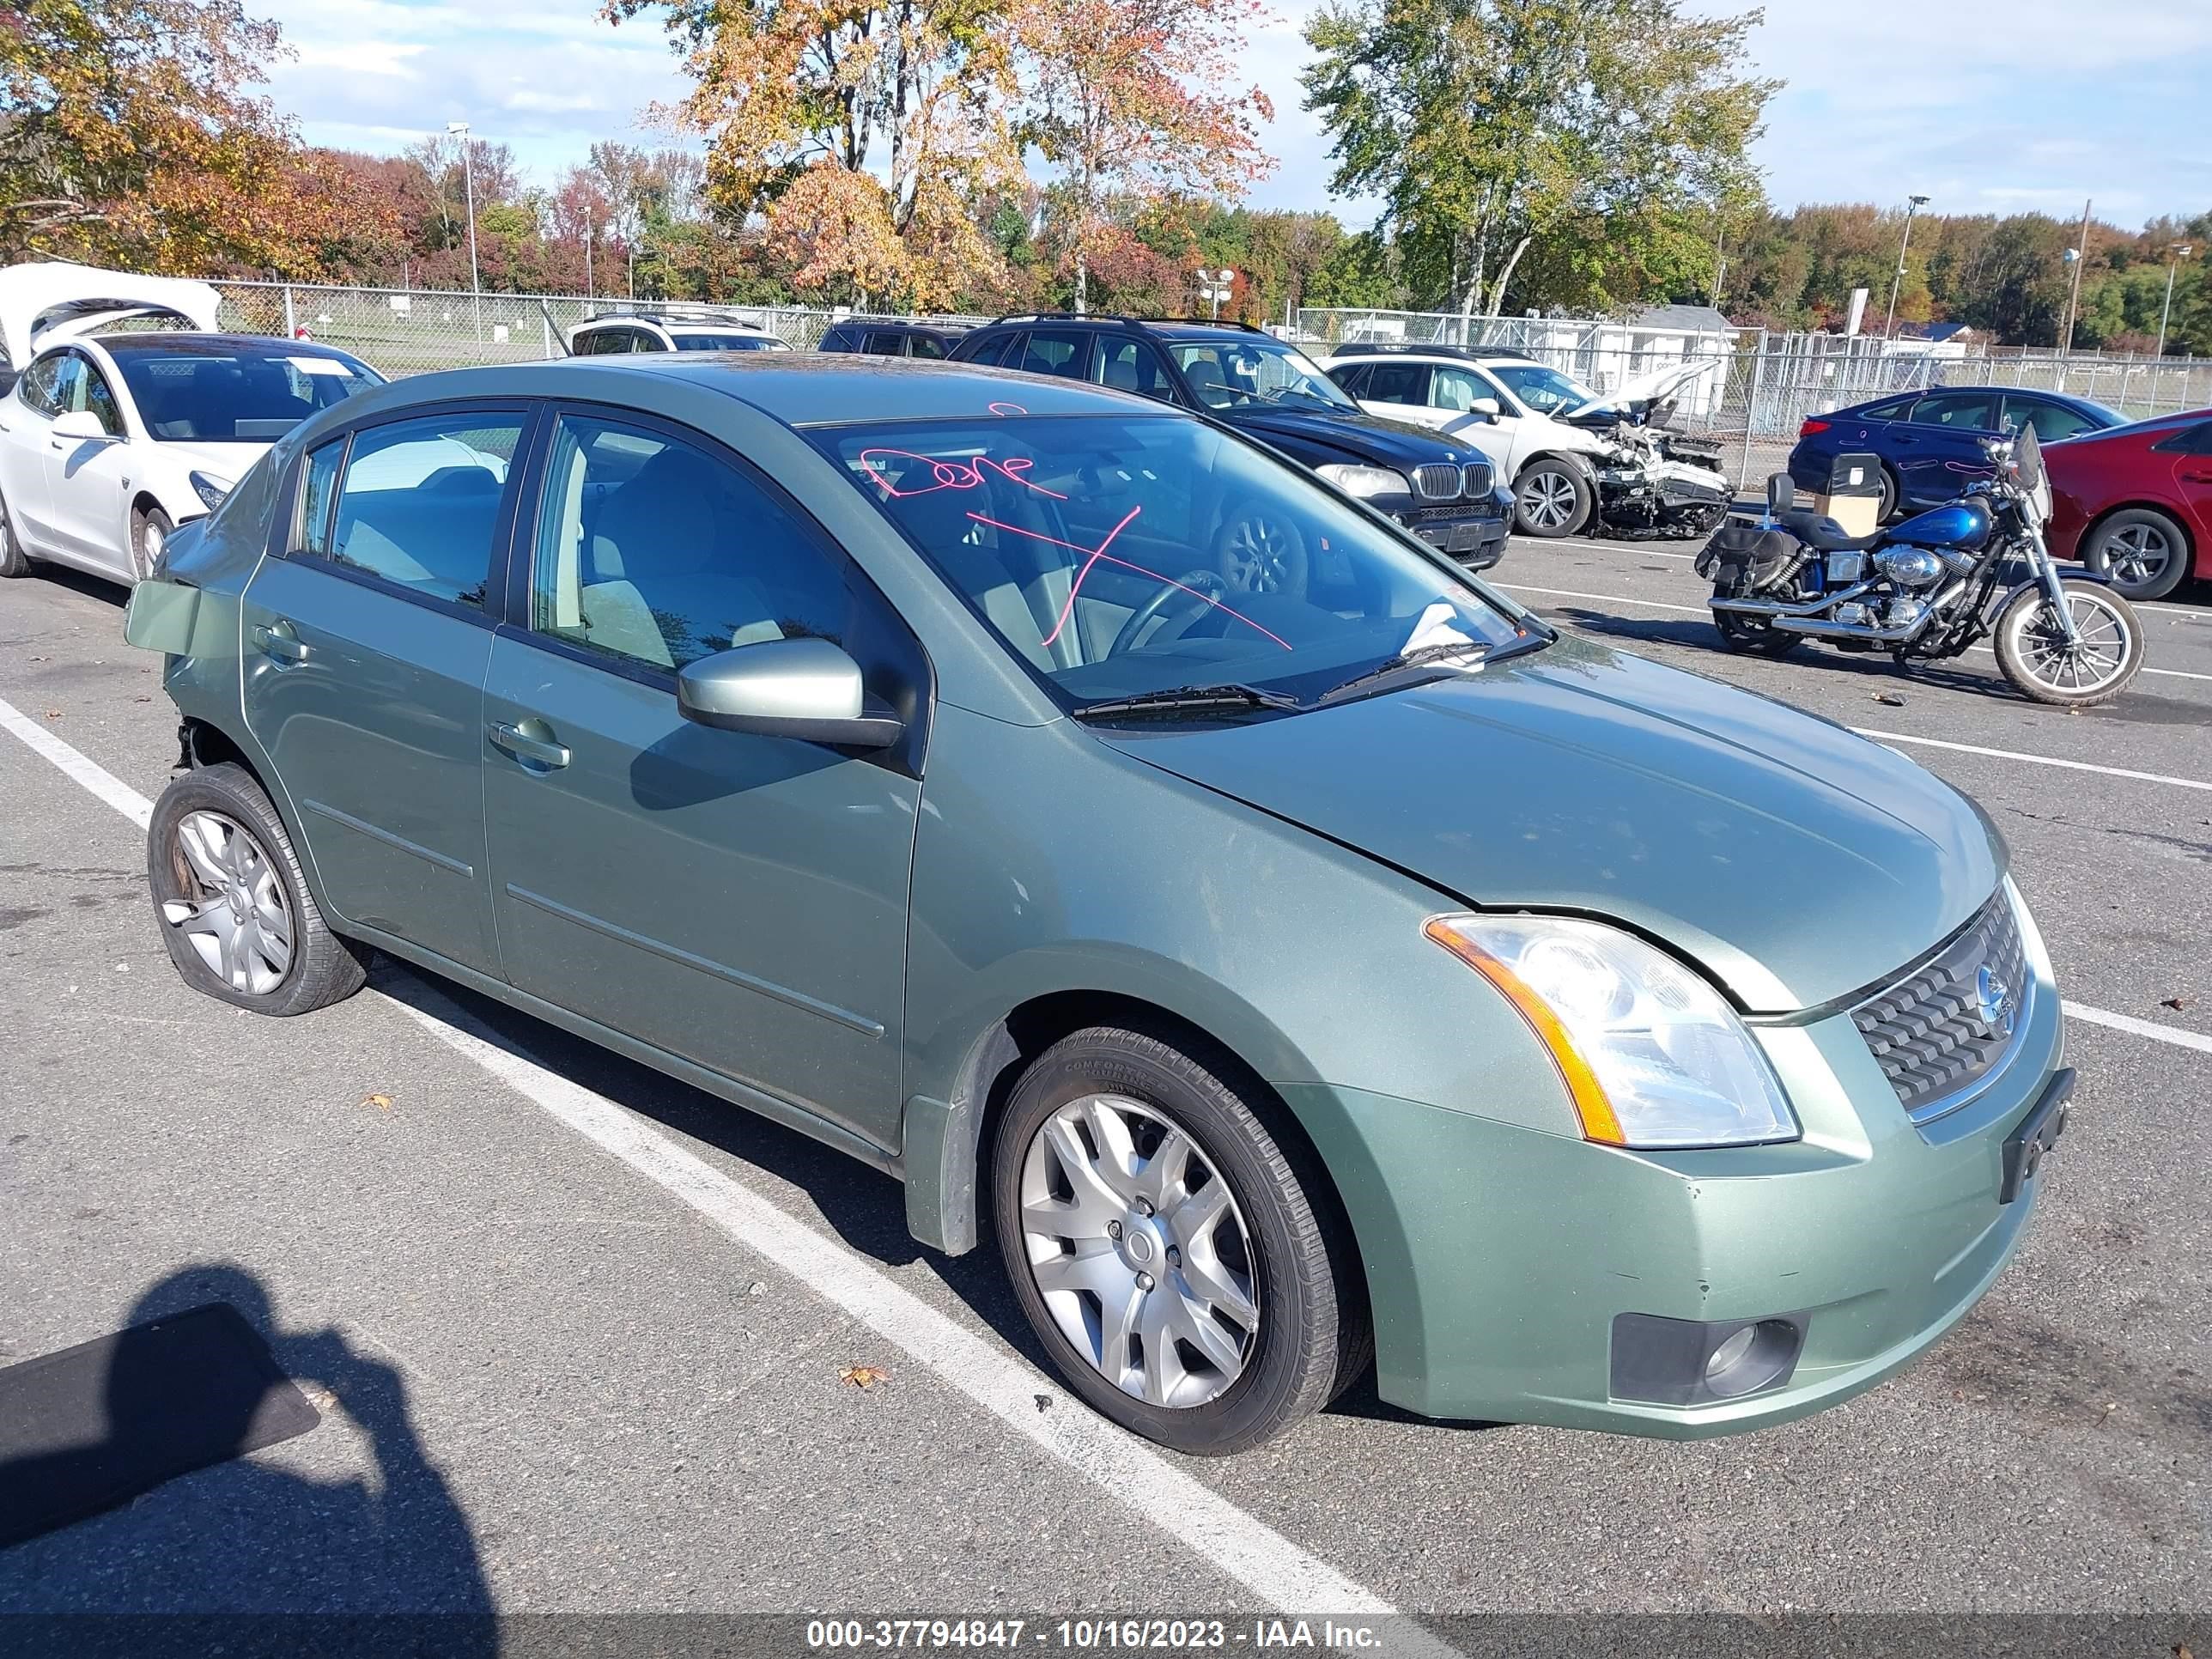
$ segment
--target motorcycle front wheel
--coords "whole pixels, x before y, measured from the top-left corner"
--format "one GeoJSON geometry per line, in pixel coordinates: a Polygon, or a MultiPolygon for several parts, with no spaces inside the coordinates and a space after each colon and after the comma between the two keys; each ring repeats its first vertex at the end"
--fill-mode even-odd
{"type": "Polygon", "coordinates": [[[2141,626],[2129,602],[2105,584],[2066,579],[2059,585],[2077,637],[2069,642],[2052,601],[2039,586],[2023,591],[2004,609],[1996,625],[1994,646],[2002,672],[2016,690],[2034,701],[2056,706],[2082,707],[2103,703],[2118,696],[2142,667],[2144,647],[2141,626]]]}

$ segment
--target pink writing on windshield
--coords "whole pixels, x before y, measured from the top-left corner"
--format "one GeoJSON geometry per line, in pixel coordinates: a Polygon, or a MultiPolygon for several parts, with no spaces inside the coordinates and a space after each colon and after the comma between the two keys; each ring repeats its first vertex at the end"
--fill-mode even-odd
{"type": "Polygon", "coordinates": [[[861,451],[856,460],[891,499],[905,499],[944,489],[972,489],[984,486],[986,469],[1039,494],[1064,501],[1069,497],[1037,483],[1026,476],[1035,465],[1030,457],[1014,456],[1002,459],[978,454],[970,460],[937,459],[893,448],[873,447],[861,451]],[[919,463],[929,469],[930,483],[915,487],[913,478],[902,477],[897,483],[886,475],[881,460],[875,458],[890,458],[919,463]]]}

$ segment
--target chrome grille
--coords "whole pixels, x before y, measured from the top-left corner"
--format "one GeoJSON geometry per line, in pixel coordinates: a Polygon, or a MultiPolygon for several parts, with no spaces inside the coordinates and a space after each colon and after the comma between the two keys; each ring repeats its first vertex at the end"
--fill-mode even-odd
{"type": "Polygon", "coordinates": [[[1468,496],[1477,497],[1488,495],[1492,488],[1492,476],[1491,465],[1486,460],[1465,465],[1462,470],[1463,491],[1468,496]]]}
{"type": "Polygon", "coordinates": [[[1919,1121],[1942,1114],[1992,1073],[2008,1054],[2027,1023],[2032,981],[2019,925],[2005,890],[2002,890],[1958,937],[1908,975],[1852,1008],[1851,1018],[1908,1114],[1919,1121]],[[2007,1005],[1995,1022],[1985,1017],[1984,989],[2007,993],[2007,1005]]]}
{"type": "Polygon", "coordinates": [[[1412,475],[1416,493],[1422,499],[1432,501],[1451,500],[1461,493],[1463,470],[1457,465],[1437,463],[1424,465],[1413,469],[1412,475]]]}

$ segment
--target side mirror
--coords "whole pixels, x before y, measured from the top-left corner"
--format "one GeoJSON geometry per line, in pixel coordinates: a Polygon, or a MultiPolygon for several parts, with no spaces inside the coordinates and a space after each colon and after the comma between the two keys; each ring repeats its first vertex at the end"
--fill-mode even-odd
{"type": "Polygon", "coordinates": [[[1771,474],[1767,483],[1767,495],[1770,514],[1777,516],[1795,507],[1796,488],[1790,474],[1785,471],[1771,474]]]}
{"type": "Polygon", "coordinates": [[[1493,422],[1498,419],[1501,412],[1501,405],[1496,398],[1476,398],[1469,405],[1469,412],[1484,416],[1493,422]]]}
{"type": "Polygon", "coordinates": [[[56,439],[72,441],[106,441],[114,440],[114,435],[107,431],[98,416],[88,410],[73,410],[58,415],[51,423],[51,434],[56,439]]]}
{"type": "Polygon", "coordinates": [[[830,641],[803,637],[764,641],[723,651],[689,664],[678,673],[678,708],[684,717],[714,728],[855,748],[881,749],[896,741],[904,728],[897,718],[866,713],[860,668],[847,653],[830,641]]]}

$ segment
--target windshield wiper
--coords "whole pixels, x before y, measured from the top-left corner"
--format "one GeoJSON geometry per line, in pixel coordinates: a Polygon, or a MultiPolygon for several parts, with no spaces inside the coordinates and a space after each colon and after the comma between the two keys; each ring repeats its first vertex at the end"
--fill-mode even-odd
{"type": "Polygon", "coordinates": [[[1128,715],[1166,714],[1219,709],[1270,709],[1297,710],[1306,707],[1295,696],[1238,684],[1170,688],[1093,702],[1073,711],[1073,718],[1087,720],[1128,715]]]}
{"type": "Polygon", "coordinates": [[[1557,635],[1549,630],[1525,630],[1502,645],[1492,646],[1478,641],[1441,641],[1400,653],[1324,692],[1313,702],[1316,708],[1326,706],[1363,691],[1381,682],[1413,670],[1473,655],[1482,665],[1502,661],[1548,645],[1557,635]]]}

